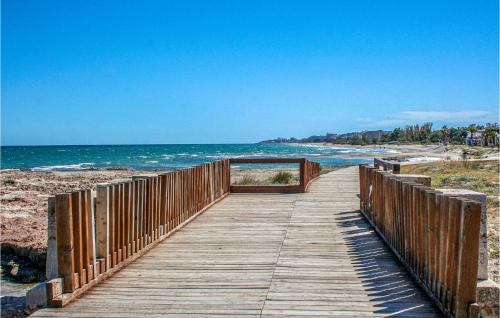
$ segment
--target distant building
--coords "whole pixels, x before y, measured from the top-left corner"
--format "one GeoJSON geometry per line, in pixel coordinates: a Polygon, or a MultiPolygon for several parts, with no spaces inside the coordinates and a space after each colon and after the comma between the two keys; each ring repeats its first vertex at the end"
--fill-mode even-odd
{"type": "Polygon", "coordinates": [[[355,137],[357,137],[361,138],[364,136],[371,139],[378,139],[382,138],[385,133],[383,130],[378,130],[374,131],[368,131],[354,132],[342,134],[337,136],[338,139],[351,139],[355,137]]]}
{"type": "Polygon", "coordinates": [[[337,139],[338,135],[339,134],[333,133],[327,133],[326,135],[326,139],[329,141],[333,141],[333,140],[337,139]]]}
{"type": "Polygon", "coordinates": [[[473,133],[469,132],[467,134],[466,141],[466,145],[471,146],[495,146],[499,145],[499,137],[498,133],[493,131],[489,133],[485,133],[485,130],[479,130],[473,133]]]}
{"type": "Polygon", "coordinates": [[[374,131],[365,131],[361,133],[366,134],[367,137],[373,139],[379,139],[383,137],[385,133],[383,130],[378,130],[374,131]]]}
{"type": "Polygon", "coordinates": [[[312,142],[314,143],[319,142],[323,142],[327,141],[327,137],[325,136],[314,135],[303,139],[302,141],[307,142],[312,142]]]}
{"type": "Polygon", "coordinates": [[[483,146],[483,142],[482,131],[478,131],[473,133],[469,132],[467,134],[466,141],[466,145],[471,146],[483,146]]]}

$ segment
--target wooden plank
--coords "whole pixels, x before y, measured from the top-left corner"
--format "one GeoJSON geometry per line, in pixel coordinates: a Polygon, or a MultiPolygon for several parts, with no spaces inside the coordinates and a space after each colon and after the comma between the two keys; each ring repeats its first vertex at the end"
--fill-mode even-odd
{"type": "Polygon", "coordinates": [[[114,208],[115,222],[114,238],[115,248],[113,257],[115,265],[121,262],[122,238],[123,221],[122,220],[122,199],[121,201],[122,193],[122,184],[115,184],[114,187],[114,208]]]}
{"type": "Polygon", "coordinates": [[[109,235],[110,226],[109,221],[110,223],[110,201],[109,203],[110,195],[110,189],[109,185],[105,184],[98,184],[96,188],[96,194],[97,192],[96,201],[96,225],[97,253],[97,257],[101,259],[106,259],[110,253],[110,233],[109,235]]]}
{"type": "Polygon", "coordinates": [[[81,204],[82,214],[82,248],[83,268],[86,272],[88,276],[84,276],[85,283],[93,279],[93,272],[91,261],[92,256],[94,247],[94,242],[92,238],[92,233],[93,229],[92,225],[91,204],[92,204],[91,197],[91,190],[86,190],[80,192],[82,205],[81,204]]]}
{"type": "Polygon", "coordinates": [[[125,221],[125,236],[124,240],[126,253],[125,254],[125,258],[131,255],[132,235],[132,222],[133,196],[132,188],[133,182],[126,182],[124,185],[124,199],[125,221]]]}
{"type": "Polygon", "coordinates": [[[74,256],[75,264],[74,262],[75,269],[75,273],[78,273],[79,279],[77,286],[74,287],[78,288],[84,284],[83,266],[84,268],[83,259],[83,245],[84,241],[82,223],[81,191],[76,191],[71,193],[71,209],[73,225],[74,256]]]}
{"type": "Polygon", "coordinates": [[[160,181],[160,223],[163,228],[165,233],[167,233],[168,232],[167,227],[167,181],[167,175],[159,175],[160,181]]]}
{"type": "Polygon", "coordinates": [[[436,207],[436,192],[432,190],[427,190],[427,196],[428,226],[428,251],[427,249],[428,257],[428,269],[427,286],[434,292],[435,292],[433,284],[436,276],[437,269],[436,265],[438,241],[437,238],[439,227],[437,214],[436,207]]]}
{"type": "Polygon", "coordinates": [[[308,182],[306,172],[307,174],[306,168],[306,164],[305,160],[302,160],[299,164],[299,180],[300,180],[299,184],[301,187],[301,192],[304,192],[308,182]]]}
{"type": "Polygon", "coordinates": [[[303,187],[299,185],[295,186],[273,185],[230,185],[230,193],[299,193],[303,192],[303,187]]]}
{"type": "Polygon", "coordinates": [[[457,277],[457,296],[455,305],[456,311],[456,317],[467,317],[468,310],[468,306],[476,301],[476,290],[478,267],[479,244],[479,240],[481,212],[481,205],[476,202],[466,200],[462,200],[461,205],[460,233],[458,266],[457,277]]]}
{"type": "Polygon", "coordinates": [[[76,287],[74,283],[73,276],[75,269],[74,249],[73,230],[73,215],[71,209],[72,202],[71,201],[71,194],[59,194],[55,196],[56,203],[55,204],[55,210],[57,229],[57,254],[59,274],[63,277],[63,292],[73,292],[76,287]]]}
{"type": "Polygon", "coordinates": [[[115,202],[115,185],[110,185],[109,190],[109,236],[110,256],[109,254],[110,259],[110,263],[108,267],[113,267],[116,262],[116,233],[117,233],[116,229],[116,225],[115,202]]]}
{"type": "Polygon", "coordinates": [[[445,280],[446,280],[447,292],[445,306],[449,308],[450,312],[454,313],[453,303],[454,301],[453,296],[456,292],[456,286],[458,258],[459,247],[458,243],[460,227],[460,222],[462,218],[461,213],[461,201],[457,198],[451,196],[449,206],[449,229],[448,233],[449,241],[448,245],[447,268],[445,280]]]}

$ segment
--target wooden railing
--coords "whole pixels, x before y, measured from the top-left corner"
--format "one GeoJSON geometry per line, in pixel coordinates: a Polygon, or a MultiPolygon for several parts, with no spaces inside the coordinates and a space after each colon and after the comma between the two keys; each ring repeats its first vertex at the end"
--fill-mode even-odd
{"type": "Polygon", "coordinates": [[[311,182],[320,176],[320,174],[321,168],[319,163],[307,160],[304,160],[303,176],[304,180],[303,182],[304,186],[304,191],[308,191],[307,190],[311,182]]]}
{"type": "Polygon", "coordinates": [[[299,164],[300,174],[300,181],[298,185],[230,185],[230,193],[301,193],[306,191],[311,181],[320,176],[320,164],[315,162],[310,161],[303,158],[237,158],[235,159],[230,159],[230,165],[233,164],[299,164]]]}
{"type": "Polygon", "coordinates": [[[55,210],[57,253],[57,272],[59,277],[47,283],[48,306],[63,306],[93,286],[102,281],[144,253],[177,230],[190,220],[229,193],[229,160],[222,160],[156,176],[141,176],[118,183],[98,185],[95,195],[89,189],[56,195],[55,200],[55,210]]]}
{"type": "Polygon", "coordinates": [[[382,159],[374,158],[374,164],[375,168],[380,168],[385,171],[390,171],[394,174],[399,174],[401,169],[400,168],[400,164],[398,163],[393,162],[390,160],[386,159],[382,159]]]}
{"type": "Polygon", "coordinates": [[[444,194],[423,185],[404,181],[398,176],[367,165],[359,165],[360,194],[360,207],[363,213],[392,250],[446,315],[454,317],[466,317],[477,308],[476,297],[481,209],[480,203],[444,194]]]}
{"type": "Polygon", "coordinates": [[[103,281],[143,254],[186,224],[196,216],[231,192],[238,192],[230,183],[230,163],[300,163],[300,184],[296,189],[292,187],[292,191],[304,192],[311,181],[319,175],[319,164],[302,159],[232,159],[218,161],[190,168],[158,175],[137,176],[129,180],[107,184],[97,184],[96,191],[82,190],[57,195],[49,200],[49,230],[48,269],[47,300],[48,306],[59,307],[64,306],[97,284],[103,281]],[[55,216],[51,223],[51,215],[55,216]]]}

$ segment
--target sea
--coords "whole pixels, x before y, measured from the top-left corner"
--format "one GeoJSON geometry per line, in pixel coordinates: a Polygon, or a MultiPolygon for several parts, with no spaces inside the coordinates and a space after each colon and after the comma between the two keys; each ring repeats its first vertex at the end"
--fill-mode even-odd
{"type": "Polygon", "coordinates": [[[155,145],[150,144],[146,145],[81,145],[49,146],[1,146],[1,169],[13,169],[28,170],[37,172],[52,171],[77,171],[93,169],[124,169],[146,171],[175,170],[221,159],[230,158],[249,158],[272,157],[288,158],[293,157],[304,157],[317,162],[324,166],[338,166],[358,164],[372,161],[368,157],[390,152],[392,150],[367,148],[361,147],[357,148],[337,146],[306,144],[161,144],[155,145]]]}

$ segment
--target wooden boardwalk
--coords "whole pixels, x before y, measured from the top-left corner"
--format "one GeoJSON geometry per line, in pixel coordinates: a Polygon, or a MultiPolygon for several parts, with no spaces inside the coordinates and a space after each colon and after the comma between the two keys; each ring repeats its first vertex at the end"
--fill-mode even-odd
{"type": "Polygon", "coordinates": [[[308,194],[232,194],[209,209],[180,231],[161,243],[147,254],[87,293],[80,299],[63,308],[49,308],[34,313],[36,317],[226,317],[287,317],[320,316],[353,317],[364,316],[441,317],[431,302],[409,277],[404,268],[395,261],[393,256],[359,213],[357,166],[336,171],[322,176],[311,185],[308,194]]]}

